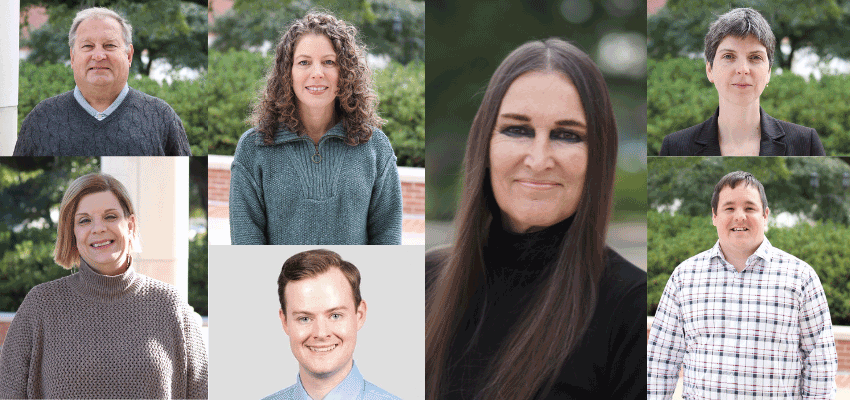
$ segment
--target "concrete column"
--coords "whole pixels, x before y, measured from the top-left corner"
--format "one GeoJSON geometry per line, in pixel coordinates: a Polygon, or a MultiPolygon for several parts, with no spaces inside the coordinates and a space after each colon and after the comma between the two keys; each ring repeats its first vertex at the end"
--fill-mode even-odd
{"type": "Polygon", "coordinates": [[[19,58],[19,38],[20,0],[2,0],[0,4],[0,48],[0,156],[12,156],[17,137],[17,121],[19,58]]]}
{"type": "Polygon", "coordinates": [[[189,157],[101,157],[101,171],[115,177],[127,187],[136,211],[136,219],[141,241],[142,251],[134,255],[134,266],[138,272],[175,286],[184,300],[188,302],[188,236],[189,198],[189,157]]]}

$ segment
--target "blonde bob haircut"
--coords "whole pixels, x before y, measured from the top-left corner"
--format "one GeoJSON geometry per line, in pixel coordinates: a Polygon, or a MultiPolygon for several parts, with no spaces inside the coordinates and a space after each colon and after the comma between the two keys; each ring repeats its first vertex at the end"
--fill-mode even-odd
{"type": "MultiPolygon", "coordinates": [[[[121,205],[125,219],[135,214],[134,209],[127,190],[124,185],[112,176],[104,173],[89,173],[74,180],[65,191],[60,207],[56,244],[54,251],[54,259],[56,263],[66,269],[70,269],[79,265],[80,261],[80,255],[77,249],[74,231],[74,217],[80,200],[86,195],[108,191],[114,194],[121,205]]],[[[131,233],[129,250],[137,252],[141,250],[139,243],[138,229],[134,229],[131,233]]]]}

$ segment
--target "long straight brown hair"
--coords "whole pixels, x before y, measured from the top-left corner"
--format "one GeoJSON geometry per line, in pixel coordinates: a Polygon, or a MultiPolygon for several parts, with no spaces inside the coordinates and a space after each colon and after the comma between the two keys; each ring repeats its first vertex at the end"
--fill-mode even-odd
{"type": "Polygon", "coordinates": [[[598,283],[605,269],[605,240],[612,202],[618,142],[616,125],[607,87],[601,73],[589,57],[575,46],[555,37],[544,41],[534,41],[523,44],[508,55],[492,76],[470,130],[466,149],[463,193],[455,219],[456,238],[450,256],[438,272],[427,296],[426,317],[426,399],[431,400],[441,399],[446,389],[449,351],[471,297],[484,281],[483,249],[492,217],[500,212],[493,195],[489,175],[489,145],[503,97],[515,78],[532,71],[549,71],[562,74],[577,88],[584,110],[587,126],[588,161],[584,186],[574,219],[557,252],[556,266],[538,292],[491,361],[476,398],[518,400],[531,399],[550,390],[564,362],[577,346],[587,329],[597,301],[598,283]]]}

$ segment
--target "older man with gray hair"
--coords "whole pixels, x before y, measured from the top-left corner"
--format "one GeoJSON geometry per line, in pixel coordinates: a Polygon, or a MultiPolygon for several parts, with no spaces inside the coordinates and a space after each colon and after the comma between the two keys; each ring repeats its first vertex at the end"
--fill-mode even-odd
{"type": "Polygon", "coordinates": [[[172,108],[162,100],[128,87],[127,81],[134,51],[132,44],[132,28],[125,18],[106,8],[89,8],[79,12],[74,19],[69,34],[70,57],[76,86],[73,90],[42,101],[28,114],[21,126],[14,152],[14,156],[67,156],[78,155],[101,156],[176,156],[191,155],[186,134],[181,120],[172,108]]]}

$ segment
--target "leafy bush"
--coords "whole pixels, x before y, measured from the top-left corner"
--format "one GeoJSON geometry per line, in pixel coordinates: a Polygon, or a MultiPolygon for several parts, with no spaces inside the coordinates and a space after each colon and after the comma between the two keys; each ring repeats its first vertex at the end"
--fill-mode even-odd
{"type": "MultiPolygon", "coordinates": [[[[206,77],[203,73],[199,79],[188,81],[175,80],[170,84],[160,84],[146,76],[130,77],[128,81],[129,86],[140,91],[163,100],[173,108],[183,122],[193,155],[207,155],[208,129],[207,109],[209,98],[206,93],[206,77]]],[[[20,68],[18,118],[18,131],[25,117],[41,101],[74,89],[75,84],[71,68],[65,65],[45,63],[37,65],[21,61],[20,68]]]]}
{"type": "MultiPolygon", "coordinates": [[[[246,121],[251,112],[251,105],[264,84],[265,71],[272,65],[272,58],[246,51],[229,51],[222,53],[211,49],[208,99],[210,127],[206,140],[210,154],[233,155],[240,135],[251,127],[246,121]]],[[[382,129],[388,136],[399,159],[399,165],[423,167],[424,163],[424,147],[425,143],[424,122],[425,111],[424,64],[413,61],[405,67],[393,62],[386,68],[376,72],[374,77],[376,89],[380,102],[379,113],[388,122],[382,129]]]]}
{"type": "MultiPolygon", "coordinates": [[[[811,265],[821,280],[827,299],[833,324],[840,325],[850,325],[850,253],[846,247],[850,241],[850,227],[832,223],[820,223],[813,226],[803,224],[790,228],[771,227],[766,234],[772,245],[786,251],[811,265]]],[[[649,211],[647,229],[648,249],[647,262],[649,266],[648,271],[647,308],[649,315],[654,315],[665,286],[676,266],[688,258],[712,247],[717,239],[716,229],[711,225],[709,216],[699,217],[683,216],[649,211]]]]}
{"type": "Polygon", "coordinates": [[[198,313],[205,316],[209,316],[208,307],[208,242],[207,233],[196,235],[194,239],[189,242],[188,290],[189,303],[194,309],[198,313]]]}
{"type": "MultiPolygon", "coordinates": [[[[770,116],[816,129],[823,143],[827,155],[850,155],[850,103],[836,100],[844,98],[850,90],[850,75],[824,75],[820,81],[811,79],[807,82],[801,77],[788,72],[779,75],[774,71],[769,84],[761,96],[761,105],[770,116]]],[[[647,62],[648,81],[647,88],[648,107],[647,114],[648,155],[659,154],[664,135],[701,123],[713,115],[719,103],[717,91],[713,84],[706,79],[704,61],[700,59],[678,58],[666,58],[660,61],[651,59],[647,62]]]]}

